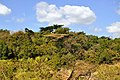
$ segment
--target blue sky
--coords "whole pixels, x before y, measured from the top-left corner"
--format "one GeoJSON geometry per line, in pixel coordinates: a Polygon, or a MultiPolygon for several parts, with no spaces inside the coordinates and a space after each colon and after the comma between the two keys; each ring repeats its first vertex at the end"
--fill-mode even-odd
{"type": "MultiPolygon", "coordinates": [[[[66,21],[70,19],[74,19],[78,21],[75,22],[71,21],[65,26],[69,26],[69,28],[73,31],[83,31],[87,33],[87,34],[91,34],[99,36],[111,36],[118,37],[120,33],[120,0],[0,0],[0,4],[1,4],[7,8],[5,12],[5,10],[1,10],[4,8],[0,8],[0,28],[2,29],[6,29],[15,31],[20,30],[24,30],[26,27],[35,31],[39,31],[39,27],[49,25],[56,22],[54,20],[51,22],[51,17],[45,17],[41,16],[39,12],[41,12],[40,10],[48,12],[47,14],[52,13],[48,9],[48,11],[41,9],[45,2],[47,6],[50,7],[50,5],[54,5],[55,9],[56,7],[58,8],[54,11],[60,13],[58,14],[66,17],[69,16],[69,19],[67,18],[59,17],[59,19],[63,19],[62,20],[58,20],[58,16],[57,17],[57,23],[61,21],[63,21],[63,23],[66,21]],[[84,12],[86,13],[85,17],[87,14],[87,10],[90,16],[88,16],[85,21],[84,19],[80,17],[78,18],[74,16],[79,16],[84,15],[83,11],[84,12]],[[64,11],[62,12],[63,9],[67,11],[72,10],[70,13],[72,14],[65,13],[64,11]],[[73,10],[80,10],[81,10],[82,8],[83,12],[78,11],[78,15],[77,12],[73,10]],[[50,19],[50,20],[46,20],[46,19],[50,19]],[[35,6],[39,5],[38,6],[38,7],[35,6]],[[69,9],[69,10],[66,9],[70,8],[69,9]],[[65,6],[68,5],[70,6],[65,6]],[[78,7],[73,7],[76,6],[78,7]],[[88,7],[89,9],[86,8],[88,7]],[[43,20],[41,19],[44,18],[43,20]],[[61,8],[62,6],[62,10],[61,8]],[[38,14],[37,12],[38,10],[38,14]],[[74,14],[75,12],[76,14],[74,14]],[[75,9],[76,8],[78,9],[75,9]],[[91,11],[93,12],[90,12],[91,11]],[[92,19],[89,19],[90,18],[92,19]],[[88,23],[90,24],[87,24],[88,23]]],[[[52,17],[52,19],[56,18],[56,16],[52,17]]]]}

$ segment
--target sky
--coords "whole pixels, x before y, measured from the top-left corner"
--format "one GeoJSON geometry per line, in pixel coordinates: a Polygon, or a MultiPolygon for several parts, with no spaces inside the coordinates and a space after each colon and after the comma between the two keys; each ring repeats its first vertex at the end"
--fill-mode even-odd
{"type": "Polygon", "coordinates": [[[99,36],[116,37],[120,37],[120,0],[0,0],[0,29],[7,29],[13,31],[24,30],[24,28],[28,28],[33,30],[34,31],[39,31],[39,28],[45,26],[56,24],[64,24],[65,27],[68,27],[72,30],[70,31],[74,31],[78,32],[83,31],[88,34],[93,35],[99,36]]]}

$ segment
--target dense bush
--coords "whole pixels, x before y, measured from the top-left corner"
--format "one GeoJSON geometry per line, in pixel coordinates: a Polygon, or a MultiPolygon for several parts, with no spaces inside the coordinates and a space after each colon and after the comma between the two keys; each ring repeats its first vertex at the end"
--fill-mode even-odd
{"type": "MultiPolygon", "coordinates": [[[[114,59],[118,60],[120,57],[120,38],[112,39],[103,36],[99,38],[96,36],[91,35],[87,35],[83,32],[72,32],[68,31],[71,29],[67,28],[62,28],[63,25],[52,25],[54,26],[49,26],[45,28],[39,28],[41,29],[40,32],[32,32],[34,31],[27,29],[29,28],[25,28],[25,32],[21,31],[16,32],[11,34],[10,33],[8,30],[0,30],[0,53],[0,59],[22,59],[22,58],[26,59],[30,58],[34,58],[38,56],[43,57],[47,55],[52,57],[56,56],[60,56],[58,57],[61,58],[66,55],[70,54],[69,57],[70,57],[74,56],[76,60],[84,60],[89,61],[95,63],[112,63],[114,59]],[[49,31],[50,28],[51,29],[53,30],[50,30],[50,33],[47,34],[45,33],[49,31]],[[6,37],[2,37],[3,34],[9,34],[4,36],[6,37]]],[[[53,58],[49,58],[50,62],[51,62],[53,58]]],[[[71,60],[72,62],[72,59],[71,60]]]]}
{"type": "MultiPolygon", "coordinates": [[[[54,26],[49,26],[45,28],[41,28],[40,32],[32,32],[34,31],[27,29],[29,28],[25,28],[25,31],[20,31],[13,33],[10,34],[10,31],[6,30],[0,30],[0,57],[1,61],[0,62],[0,80],[32,80],[30,79],[37,80],[42,80],[40,79],[49,80],[56,75],[59,70],[64,67],[65,68],[71,68],[71,65],[74,70],[74,66],[76,62],[76,61],[80,60],[85,61],[96,64],[111,64],[116,62],[120,60],[120,38],[112,39],[104,36],[99,38],[96,36],[91,35],[87,35],[83,32],[72,32],[68,31],[71,29],[67,28],[62,28],[63,25],[52,25],[54,26]]],[[[101,76],[107,76],[103,74],[104,75],[100,75],[96,76],[104,80],[101,76]]]]}

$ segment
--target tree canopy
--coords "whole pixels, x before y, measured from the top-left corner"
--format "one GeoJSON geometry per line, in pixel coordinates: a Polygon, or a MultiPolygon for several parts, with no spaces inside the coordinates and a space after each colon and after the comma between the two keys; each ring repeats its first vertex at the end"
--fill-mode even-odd
{"type": "MultiPolygon", "coordinates": [[[[120,39],[112,39],[108,37],[103,36],[99,38],[96,36],[91,35],[87,35],[83,32],[72,32],[68,31],[71,29],[64,27],[62,26],[64,25],[52,25],[54,26],[42,27],[40,28],[40,32],[34,32],[31,30],[27,28],[25,28],[25,32],[21,31],[15,32],[15,33],[10,35],[10,31],[6,30],[0,30],[0,51],[1,51],[0,55],[0,59],[19,59],[24,58],[26,59],[30,57],[30,58],[34,58],[38,56],[44,56],[48,55],[50,56],[59,55],[59,57],[62,56],[69,54],[75,57],[76,59],[85,60],[96,63],[112,63],[114,59],[118,60],[120,57],[120,39]],[[1,36],[4,35],[5,37],[1,36]],[[47,32],[49,31],[50,33],[47,32]],[[47,35],[45,34],[48,33],[47,35]],[[55,36],[57,37],[54,37],[55,36]]],[[[52,60],[50,57],[49,60],[52,60]]]]}

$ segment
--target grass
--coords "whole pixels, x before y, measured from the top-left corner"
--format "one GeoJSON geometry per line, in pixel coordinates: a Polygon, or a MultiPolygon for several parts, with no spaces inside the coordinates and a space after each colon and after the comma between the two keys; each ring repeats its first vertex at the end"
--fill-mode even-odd
{"type": "Polygon", "coordinates": [[[97,65],[93,64],[83,61],[80,60],[75,62],[74,66],[62,67],[58,70],[59,69],[52,69],[52,65],[47,65],[46,63],[42,62],[41,62],[37,59],[38,60],[30,58],[26,60],[23,59],[19,60],[14,61],[16,60],[0,60],[0,80],[69,80],[67,79],[72,80],[88,80],[86,79],[95,80],[120,80],[120,62],[119,62],[115,64],[105,64],[97,65]]]}

